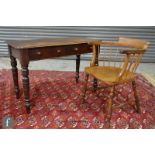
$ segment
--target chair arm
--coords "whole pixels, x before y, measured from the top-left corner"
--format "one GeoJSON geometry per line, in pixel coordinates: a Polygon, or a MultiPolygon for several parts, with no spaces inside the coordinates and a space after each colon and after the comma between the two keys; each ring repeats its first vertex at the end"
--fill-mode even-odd
{"type": "Polygon", "coordinates": [[[120,53],[123,54],[142,54],[146,51],[142,49],[137,49],[139,50],[121,50],[120,53]]]}
{"type": "Polygon", "coordinates": [[[95,41],[88,43],[92,45],[96,45],[109,46],[123,46],[123,44],[118,42],[108,41],[95,41]]]}

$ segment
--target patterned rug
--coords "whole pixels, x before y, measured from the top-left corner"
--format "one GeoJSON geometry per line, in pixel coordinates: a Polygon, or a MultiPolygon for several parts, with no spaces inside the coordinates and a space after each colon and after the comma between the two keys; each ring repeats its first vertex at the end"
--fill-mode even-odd
{"type": "MultiPolygon", "coordinates": [[[[75,72],[42,71],[30,71],[31,102],[33,106],[31,114],[27,114],[25,109],[24,104],[21,72],[19,78],[20,90],[21,98],[18,100],[16,100],[13,90],[13,85],[12,78],[10,70],[1,70],[0,73],[0,128],[2,128],[2,118],[5,116],[9,116],[13,117],[14,121],[14,128],[42,128],[40,129],[49,128],[87,128],[106,129],[107,125],[105,122],[106,111],[108,98],[109,94],[109,88],[98,90],[95,94],[92,90],[87,91],[85,104],[81,105],[80,100],[80,96],[82,92],[84,83],[83,79],[83,73],[80,73],[80,80],[78,84],[76,84],[75,79],[75,72]]],[[[112,117],[111,121],[110,128],[121,129],[127,128],[131,129],[148,128],[155,128],[155,87],[151,84],[141,75],[137,75],[136,83],[142,111],[142,114],[137,114],[134,108],[134,98],[131,83],[117,86],[116,89],[116,95],[114,99],[114,103],[112,117]]],[[[92,79],[90,79],[88,88],[92,88],[92,79]]]]}
{"type": "Polygon", "coordinates": [[[155,75],[151,75],[147,73],[142,73],[143,76],[154,86],[155,86],[155,75]]]}

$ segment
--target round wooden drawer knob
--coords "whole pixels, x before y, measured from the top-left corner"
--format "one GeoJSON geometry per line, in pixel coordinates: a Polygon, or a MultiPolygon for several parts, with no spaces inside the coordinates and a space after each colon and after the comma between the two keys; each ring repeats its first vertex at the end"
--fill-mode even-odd
{"type": "Polygon", "coordinates": [[[75,51],[78,51],[78,48],[74,48],[75,51]]]}
{"type": "Polygon", "coordinates": [[[60,53],[61,51],[62,50],[57,50],[57,53],[60,53]]]}
{"type": "Polygon", "coordinates": [[[41,52],[37,52],[37,55],[41,55],[41,52]]]}

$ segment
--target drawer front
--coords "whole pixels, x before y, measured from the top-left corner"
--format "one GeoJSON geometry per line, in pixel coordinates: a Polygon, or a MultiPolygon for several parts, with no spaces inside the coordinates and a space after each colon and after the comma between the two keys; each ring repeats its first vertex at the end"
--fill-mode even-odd
{"type": "Polygon", "coordinates": [[[30,60],[38,60],[50,58],[65,56],[81,54],[87,53],[91,53],[92,51],[92,46],[87,44],[80,44],[76,45],[72,45],[60,46],[48,47],[44,47],[32,49],[29,49],[29,56],[30,60]]]}

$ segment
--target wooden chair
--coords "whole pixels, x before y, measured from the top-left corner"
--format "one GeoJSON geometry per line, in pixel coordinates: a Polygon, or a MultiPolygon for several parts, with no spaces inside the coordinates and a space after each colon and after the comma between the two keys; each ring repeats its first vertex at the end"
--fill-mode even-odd
{"type": "Polygon", "coordinates": [[[107,119],[109,123],[111,118],[112,112],[112,104],[114,96],[115,86],[121,84],[129,82],[132,82],[132,85],[134,93],[137,113],[138,112],[139,114],[141,112],[138,98],[136,89],[135,78],[135,73],[138,66],[141,60],[143,55],[148,47],[149,43],[145,41],[136,39],[124,38],[118,38],[120,39],[116,42],[103,41],[97,42],[93,42],[93,55],[90,67],[86,67],[85,70],[85,77],[84,92],[82,96],[82,103],[84,103],[85,99],[85,95],[87,90],[87,86],[89,75],[93,76],[96,79],[108,84],[110,87],[111,85],[111,90],[109,96],[109,100],[107,114],[107,119]],[[101,65],[100,54],[100,48],[102,48],[104,53],[103,60],[103,65],[101,65]],[[98,56],[98,59],[95,57],[98,56]],[[94,61],[98,60],[98,62],[94,61]],[[124,60],[122,61],[119,60],[124,60]]]}

